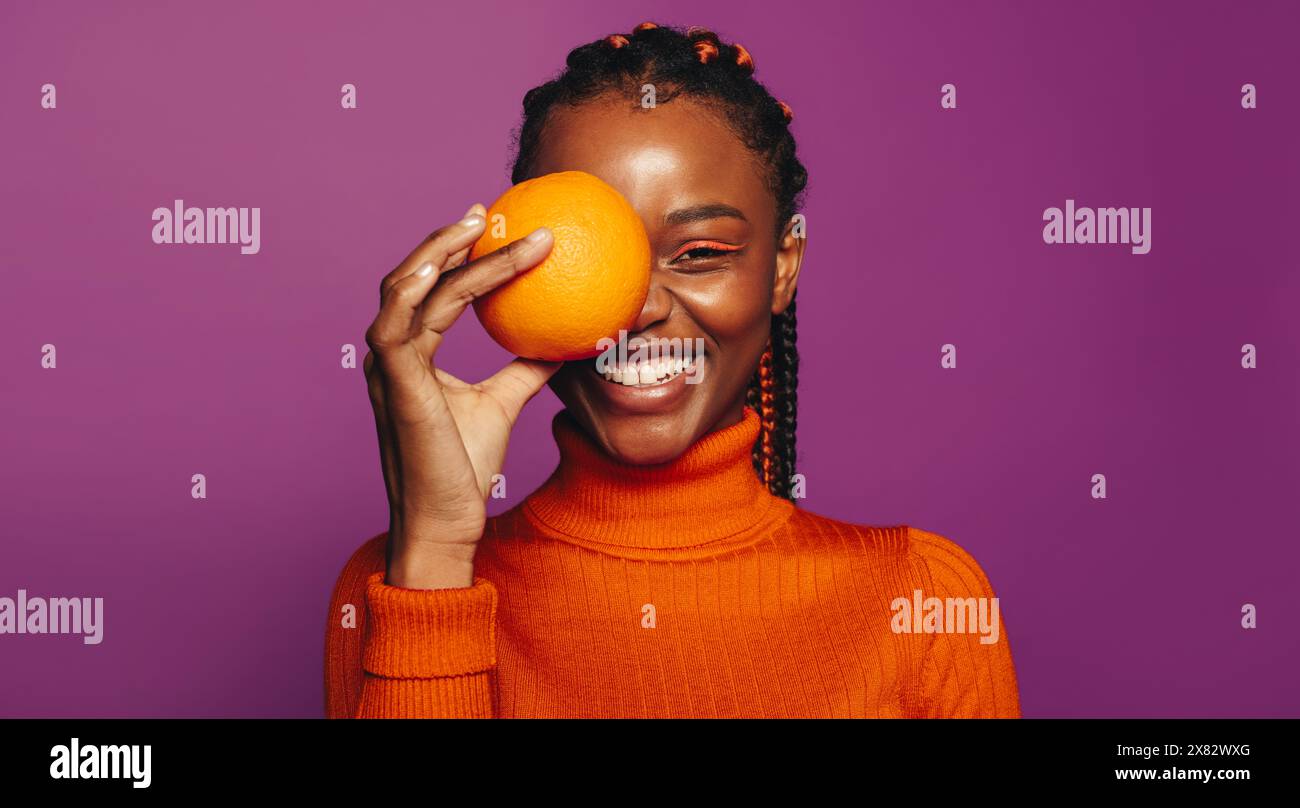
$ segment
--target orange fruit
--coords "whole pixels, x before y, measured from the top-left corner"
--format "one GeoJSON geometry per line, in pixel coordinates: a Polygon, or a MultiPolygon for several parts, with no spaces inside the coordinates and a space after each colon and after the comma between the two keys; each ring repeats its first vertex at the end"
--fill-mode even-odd
{"type": "Polygon", "coordinates": [[[599,354],[598,342],[604,337],[617,338],[620,329],[629,329],[639,314],[648,294],[650,278],[650,245],[641,219],[628,201],[616,189],[589,173],[569,170],[529,179],[510,188],[488,208],[486,233],[473,245],[468,259],[473,260],[545,226],[553,232],[553,246],[544,261],[473,303],[476,314],[486,331],[503,347],[521,357],[558,361],[587,358],[599,354]]]}

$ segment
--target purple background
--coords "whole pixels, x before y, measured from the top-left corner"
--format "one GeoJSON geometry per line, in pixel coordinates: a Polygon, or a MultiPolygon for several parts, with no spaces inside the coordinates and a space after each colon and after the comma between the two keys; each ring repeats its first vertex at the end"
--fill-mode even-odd
{"type": "MultiPolygon", "coordinates": [[[[809,245],[800,297],[800,453],[812,510],[859,523],[908,523],[949,536],[975,554],[1000,594],[1027,716],[1300,716],[1297,580],[1300,473],[1297,331],[1298,15],[1293,4],[990,4],[674,2],[591,3],[119,4],[6,3],[0,12],[2,379],[0,595],[104,596],[104,644],[63,636],[0,636],[0,716],[309,716],[322,714],[322,648],[328,594],[345,558],[387,525],[387,510],[363,372],[339,368],[340,344],[363,345],[381,279],[425,233],[507,188],[508,139],[524,92],[557,71],[571,46],[651,20],[709,26],[753,52],[761,79],[793,108],[801,153],[810,171],[809,245]],[[1080,205],[1153,207],[1153,251],[1043,244],[1041,212],[1070,198],[1080,205]],[[179,198],[192,205],[261,207],[262,252],[244,257],[234,245],[154,246],[150,212],[179,198]],[[957,84],[958,110],[939,109],[939,86],[957,84]],[[939,368],[940,345],[958,345],[958,370],[939,368]],[[358,85],[359,109],[340,109],[341,84],[358,85]],[[1090,499],[1091,474],[1108,475],[1109,499],[1090,499]],[[39,368],[41,344],[58,346],[58,370],[39,368]],[[56,83],[58,110],[41,110],[39,87],[56,83]],[[208,475],[208,500],[189,498],[193,473],[208,475]],[[1239,627],[1244,602],[1259,606],[1258,630],[1239,627]],[[1259,109],[1241,109],[1240,86],[1258,85],[1259,109]],[[1258,345],[1259,369],[1239,367],[1244,342],[1258,345]]],[[[525,411],[506,466],[512,505],[544,479],[556,457],[547,425],[558,404],[548,390],[525,411]]],[[[442,353],[451,371],[481,377],[508,359],[468,316],[442,353]]]]}

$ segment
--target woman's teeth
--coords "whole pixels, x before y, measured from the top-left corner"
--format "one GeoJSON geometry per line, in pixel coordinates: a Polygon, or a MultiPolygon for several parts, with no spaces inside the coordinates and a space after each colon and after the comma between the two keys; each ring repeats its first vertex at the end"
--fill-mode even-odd
{"type": "Polygon", "coordinates": [[[605,380],[615,384],[621,384],[627,386],[647,386],[665,383],[683,372],[690,372],[696,361],[693,357],[689,359],[666,359],[655,362],[630,363],[622,367],[607,368],[603,373],[605,380]]]}

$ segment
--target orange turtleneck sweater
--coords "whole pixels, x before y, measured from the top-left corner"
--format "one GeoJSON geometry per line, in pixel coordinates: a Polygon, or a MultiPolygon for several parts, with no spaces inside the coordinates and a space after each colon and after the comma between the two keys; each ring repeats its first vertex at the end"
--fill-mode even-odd
{"type": "Polygon", "coordinates": [[[476,554],[473,587],[414,591],[384,584],[386,533],[369,540],[348,561],[333,592],[326,642],[326,715],[341,717],[1019,717],[1018,689],[1007,634],[987,578],[972,556],[943,536],[906,526],[858,526],[816,515],[768,493],[754,472],[750,454],[759,430],[758,415],[748,408],[741,423],[708,434],[671,463],[646,468],[619,464],[597,447],[562,409],[552,423],[561,458],[553,475],[525,501],[488,521],[476,554]],[[984,598],[986,621],[975,617],[984,598]]]}

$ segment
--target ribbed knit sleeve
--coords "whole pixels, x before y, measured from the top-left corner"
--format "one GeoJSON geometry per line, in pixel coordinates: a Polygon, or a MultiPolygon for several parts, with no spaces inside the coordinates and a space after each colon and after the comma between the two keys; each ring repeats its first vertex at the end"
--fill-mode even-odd
{"type": "Polygon", "coordinates": [[[922,707],[925,717],[1017,718],[1021,716],[1017,680],[1011,654],[1010,641],[999,598],[994,612],[995,593],[984,571],[967,551],[943,536],[914,528],[909,528],[909,545],[925,598],[932,596],[949,603],[973,603],[975,614],[981,614],[974,631],[968,624],[966,631],[927,634],[919,675],[922,707]]]}
{"type": "Polygon", "coordinates": [[[367,580],[366,599],[371,628],[363,649],[364,678],[357,717],[493,718],[492,694],[495,653],[496,589],[488,580],[476,577],[472,587],[432,590],[414,590],[385,585],[383,572],[375,572],[367,580]]]}
{"type": "Polygon", "coordinates": [[[475,577],[472,587],[435,590],[411,590],[384,584],[386,534],[379,534],[359,548],[346,563],[332,594],[325,644],[325,710],[330,718],[375,717],[495,717],[497,588],[485,578],[475,577]]]}

